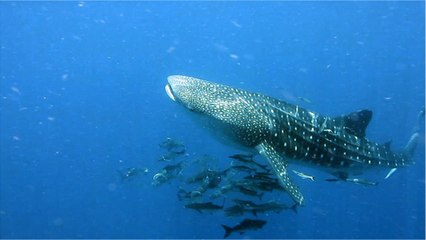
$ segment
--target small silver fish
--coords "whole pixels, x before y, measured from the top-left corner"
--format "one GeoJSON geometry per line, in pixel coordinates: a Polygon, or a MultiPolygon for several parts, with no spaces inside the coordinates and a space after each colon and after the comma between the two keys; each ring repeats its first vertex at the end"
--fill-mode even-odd
{"type": "Polygon", "coordinates": [[[292,170],[294,173],[303,179],[308,179],[314,181],[315,181],[315,177],[310,175],[308,175],[304,173],[296,171],[297,170],[292,170]]]}
{"type": "Polygon", "coordinates": [[[312,102],[310,99],[299,96],[297,98],[301,101],[311,104],[312,102]]]}
{"type": "Polygon", "coordinates": [[[397,169],[398,168],[392,168],[385,177],[384,179],[388,179],[397,169]]]}

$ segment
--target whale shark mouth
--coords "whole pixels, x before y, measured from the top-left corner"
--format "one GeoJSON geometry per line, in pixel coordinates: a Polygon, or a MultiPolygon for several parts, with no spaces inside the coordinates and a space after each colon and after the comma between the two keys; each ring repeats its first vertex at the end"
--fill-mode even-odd
{"type": "Polygon", "coordinates": [[[176,101],[176,99],[174,95],[173,94],[172,89],[170,85],[171,84],[166,84],[165,89],[166,92],[169,97],[170,98],[174,101],[176,101]]]}
{"type": "Polygon", "coordinates": [[[172,75],[167,77],[168,82],[165,87],[165,90],[168,96],[175,102],[179,100],[179,94],[175,94],[179,92],[182,87],[186,87],[188,84],[188,77],[183,76],[179,75],[172,75]]]}

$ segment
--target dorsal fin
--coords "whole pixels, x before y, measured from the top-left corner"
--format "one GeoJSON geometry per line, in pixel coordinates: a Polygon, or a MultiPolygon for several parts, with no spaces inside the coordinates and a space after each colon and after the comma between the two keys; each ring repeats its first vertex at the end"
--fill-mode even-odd
{"type": "Polygon", "coordinates": [[[372,111],[368,110],[359,110],[361,111],[354,112],[347,115],[343,116],[343,126],[345,130],[346,131],[359,137],[365,137],[365,131],[372,117],[372,111]]]}
{"type": "Polygon", "coordinates": [[[390,145],[391,147],[392,140],[390,140],[386,142],[382,145],[388,150],[390,150],[390,145]]]}

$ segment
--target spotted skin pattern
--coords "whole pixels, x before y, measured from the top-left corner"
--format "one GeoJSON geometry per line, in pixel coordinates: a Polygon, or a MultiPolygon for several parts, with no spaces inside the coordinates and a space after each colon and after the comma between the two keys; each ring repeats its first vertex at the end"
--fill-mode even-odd
{"type": "Polygon", "coordinates": [[[302,204],[303,196],[292,182],[287,173],[287,162],[311,165],[326,168],[330,173],[340,174],[361,173],[365,169],[375,166],[394,168],[405,166],[411,163],[409,155],[403,152],[399,153],[392,152],[387,144],[382,145],[371,141],[365,138],[365,130],[372,116],[372,111],[364,110],[335,118],[324,116],[296,105],[291,104],[265,95],[250,92],[226,86],[187,76],[174,75],[168,77],[168,82],[166,90],[171,98],[195,113],[209,119],[210,125],[233,142],[247,148],[255,149],[268,160],[284,187],[298,204],[302,204]]]}

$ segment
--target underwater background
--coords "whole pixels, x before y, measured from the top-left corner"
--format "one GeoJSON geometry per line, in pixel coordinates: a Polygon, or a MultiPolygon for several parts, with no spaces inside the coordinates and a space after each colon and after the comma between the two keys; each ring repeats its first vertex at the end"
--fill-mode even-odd
{"type": "MultiPolygon", "coordinates": [[[[306,198],[305,205],[294,211],[272,212],[260,215],[228,216],[222,211],[199,212],[186,208],[177,195],[179,188],[192,189],[184,180],[198,172],[198,168],[189,168],[200,159],[207,159],[209,167],[224,169],[232,162],[228,156],[242,152],[238,149],[221,143],[191,119],[185,110],[170,100],[164,90],[168,75],[179,74],[192,76],[275,97],[325,115],[338,116],[362,109],[372,109],[373,118],[367,129],[367,138],[382,143],[392,140],[392,150],[402,149],[410,136],[425,98],[425,6],[423,1],[401,2],[373,1],[349,2],[29,2],[0,2],[0,238],[223,238],[225,233],[221,225],[234,226],[245,218],[260,219],[268,222],[260,229],[230,236],[240,238],[425,238],[425,147],[423,126],[419,144],[413,157],[414,165],[397,170],[389,179],[383,180],[383,172],[378,186],[366,186],[343,182],[322,181],[329,175],[317,169],[293,165],[289,168],[319,177],[315,182],[292,176],[306,198]],[[169,164],[174,164],[184,160],[186,168],[169,182],[153,186],[153,176],[169,164]],[[185,145],[186,155],[162,161],[166,150],[160,146],[168,137],[185,145]]],[[[285,191],[264,195],[264,200],[289,201],[285,191]]],[[[265,165],[265,160],[256,155],[256,161],[265,165]]],[[[223,199],[211,200],[221,206],[223,199]]],[[[243,196],[253,202],[259,199],[243,196]]],[[[231,204],[229,197],[223,204],[231,204]]]]}

